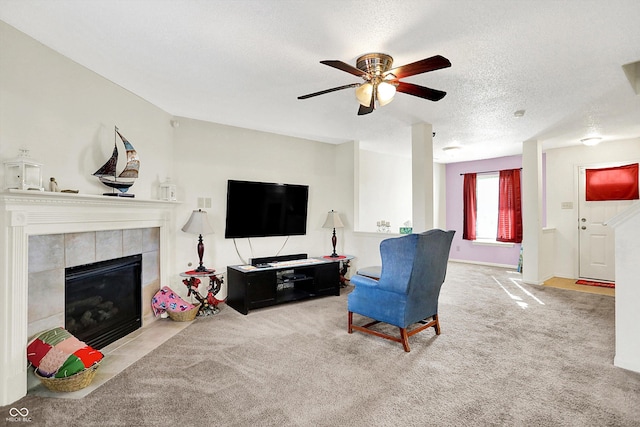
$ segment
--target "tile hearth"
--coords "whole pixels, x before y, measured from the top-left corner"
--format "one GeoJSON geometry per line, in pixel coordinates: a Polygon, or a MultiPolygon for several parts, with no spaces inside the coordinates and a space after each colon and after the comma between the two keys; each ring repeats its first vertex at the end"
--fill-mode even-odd
{"type": "Polygon", "coordinates": [[[176,322],[169,319],[160,319],[143,327],[107,346],[101,350],[104,355],[104,359],[101,363],[91,384],[85,388],[72,392],[55,392],[48,389],[37,379],[31,370],[29,370],[28,381],[29,394],[44,397],[79,399],[85,397],[103,384],[152,351],[190,325],[192,322],[176,322]]]}

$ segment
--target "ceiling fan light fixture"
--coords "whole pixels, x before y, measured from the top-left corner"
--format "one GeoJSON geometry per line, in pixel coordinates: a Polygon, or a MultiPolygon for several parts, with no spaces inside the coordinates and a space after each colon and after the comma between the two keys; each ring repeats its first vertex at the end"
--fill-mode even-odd
{"type": "Polygon", "coordinates": [[[322,60],[320,63],[361,78],[365,82],[348,84],[297,97],[300,99],[306,99],[349,88],[355,88],[355,96],[359,103],[358,116],[369,114],[374,111],[376,105],[383,106],[391,102],[397,92],[403,93],[432,101],[439,101],[445,96],[446,92],[402,81],[400,79],[452,66],[450,61],[442,56],[437,55],[397,67],[392,68],[393,58],[389,55],[381,53],[371,53],[358,57],[355,67],[340,60],[322,60]]]}
{"type": "Polygon", "coordinates": [[[361,105],[367,107],[370,105],[373,92],[373,85],[368,82],[362,84],[356,88],[355,93],[356,97],[361,105]]]}
{"type": "Polygon", "coordinates": [[[371,76],[380,76],[387,71],[391,69],[393,63],[393,59],[390,55],[382,53],[370,53],[360,56],[356,61],[356,67],[371,76]]]}
{"type": "Polygon", "coordinates": [[[380,106],[386,105],[392,101],[396,92],[396,86],[390,83],[382,81],[377,86],[377,98],[379,102],[380,106]]]}

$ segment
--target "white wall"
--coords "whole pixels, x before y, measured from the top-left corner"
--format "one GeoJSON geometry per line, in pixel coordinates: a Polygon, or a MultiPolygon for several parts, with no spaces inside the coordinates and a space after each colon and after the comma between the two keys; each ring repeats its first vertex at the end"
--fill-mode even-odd
{"type": "MultiPolygon", "coordinates": [[[[383,239],[399,236],[399,231],[395,224],[399,226],[408,219],[412,219],[412,162],[410,158],[377,153],[365,150],[360,150],[358,144],[354,143],[354,160],[355,164],[354,173],[355,192],[359,205],[354,208],[361,222],[357,232],[350,236],[352,252],[358,255],[352,263],[351,273],[355,273],[358,268],[380,264],[379,244],[383,239]],[[376,232],[375,221],[385,218],[391,222],[391,233],[387,234],[376,232]],[[394,220],[387,202],[391,198],[397,203],[394,220]],[[380,191],[381,187],[389,194],[384,194],[380,191]],[[381,199],[386,201],[380,204],[381,199]]],[[[434,223],[436,227],[446,229],[446,165],[434,163],[433,167],[434,193],[433,207],[434,223]]]]}
{"type": "MultiPolygon", "coordinates": [[[[353,176],[357,144],[350,143],[337,146],[311,141],[179,118],[180,126],[174,129],[170,124],[173,116],[34,40],[0,21],[0,108],[0,162],[17,157],[19,147],[29,149],[32,159],[43,163],[44,184],[53,175],[62,189],[76,189],[85,194],[99,194],[110,190],[91,175],[110,156],[114,141],[113,127],[117,125],[138,151],[141,163],[140,177],[129,191],[139,198],[157,198],[159,183],[170,177],[177,185],[179,200],[183,203],[177,208],[176,261],[169,269],[174,280],[170,285],[180,291],[183,286],[177,274],[197,262],[196,237],[187,235],[178,229],[197,206],[197,197],[211,198],[210,218],[216,234],[205,237],[204,265],[224,271],[226,265],[241,263],[232,242],[223,238],[227,178],[310,184],[308,236],[292,236],[281,253],[302,252],[317,255],[331,253],[330,230],[320,229],[328,210],[339,211],[346,229],[337,230],[338,252],[359,255],[352,263],[354,267],[379,263],[378,243],[389,235],[354,234],[354,182],[359,179],[367,202],[359,210],[369,217],[362,220],[374,228],[376,221],[383,218],[390,221],[394,230],[411,217],[411,159],[364,151],[365,177],[353,176]],[[390,197],[394,199],[393,203],[378,203],[390,197]]],[[[272,255],[280,250],[285,238],[252,239],[253,253],[245,239],[237,245],[243,257],[272,255]]],[[[0,168],[0,182],[4,183],[4,168],[0,168]]]]}
{"type": "MultiPolygon", "coordinates": [[[[172,180],[176,183],[178,198],[183,203],[177,210],[177,222],[181,227],[188,219],[191,211],[198,208],[198,198],[210,198],[212,206],[208,210],[209,220],[216,234],[204,236],[205,252],[203,263],[209,268],[224,271],[227,265],[237,265],[256,257],[265,257],[278,254],[287,237],[275,237],[236,239],[240,257],[236,252],[233,240],[224,238],[225,227],[227,179],[309,185],[309,195],[307,231],[306,236],[291,236],[279,255],[305,253],[312,257],[331,254],[331,230],[322,228],[328,211],[332,209],[339,212],[347,229],[337,231],[339,253],[343,253],[345,241],[344,237],[353,222],[351,215],[353,186],[351,168],[337,168],[339,153],[343,162],[353,161],[348,148],[307,140],[184,118],[176,118],[181,125],[175,130],[174,157],[175,176],[172,180]]],[[[196,249],[197,237],[177,230],[176,271],[176,290],[181,291],[183,287],[177,274],[191,268],[187,263],[198,264],[196,249]]],[[[226,286],[218,296],[222,298],[226,295],[226,286]]]]}
{"type": "MultiPolygon", "coordinates": [[[[210,220],[216,234],[205,237],[204,265],[224,272],[226,265],[241,263],[231,240],[224,240],[227,178],[305,184],[310,185],[308,228],[308,236],[292,236],[281,254],[302,252],[314,256],[331,253],[331,230],[321,228],[329,209],[340,212],[346,228],[338,231],[338,250],[343,253],[353,221],[353,154],[348,145],[340,146],[176,117],[181,126],[174,128],[169,124],[174,117],[135,95],[92,72],[0,21],[0,162],[17,157],[19,148],[28,148],[33,159],[42,162],[45,181],[54,175],[62,189],[77,189],[84,194],[99,194],[110,190],[91,175],[108,157],[113,149],[113,128],[116,124],[138,151],[141,163],[140,177],[129,191],[141,199],[158,198],[159,183],[170,177],[177,185],[178,198],[182,203],[176,210],[177,223],[175,261],[169,269],[172,278],[170,286],[181,293],[186,290],[178,274],[190,268],[187,263],[197,264],[196,237],[180,231],[200,197],[211,199],[210,220]]],[[[251,239],[252,252],[246,239],[238,239],[238,246],[244,258],[275,255],[280,249],[286,238],[251,239]]],[[[2,166],[0,170],[0,181],[4,182],[2,166]]],[[[226,286],[218,296],[226,296],[226,286]]]]}
{"type": "MultiPolygon", "coordinates": [[[[117,125],[138,151],[141,162],[141,175],[130,191],[143,199],[156,198],[159,176],[171,175],[173,164],[172,130],[169,123],[170,115],[142,99],[55,52],[0,21],[0,162],[16,157],[20,148],[29,149],[32,159],[41,162],[45,184],[50,176],[54,176],[62,189],[77,189],[83,194],[100,194],[110,190],[91,175],[97,169],[109,158],[113,149],[114,139],[113,127],[117,125]]],[[[24,347],[15,344],[27,337],[27,310],[3,310],[0,320],[2,326],[24,324],[24,330],[19,327],[0,328],[0,347],[8,351],[0,353],[0,405],[8,404],[26,393],[26,377],[19,366],[27,366],[23,363],[24,347]]],[[[11,268],[0,268],[0,299],[14,307],[27,301],[26,292],[16,292],[6,283],[15,283],[16,277],[24,277],[27,273],[26,265],[11,264],[11,268]]],[[[13,227],[21,230],[9,240],[3,232],[0,258],[8,260],[8,252],[17,253],[18,258],[27,256],[28,245],[24,227],[13,227]]],[[[173,260],[172,248],[170,244],[162,256],[173,260]]],[[[4,167],[0,167],[0,188],[4,189],[4,167]]]]}
{"type": "Polygon", "coordinates": [[[359,157],[360,183],[358,200],[359,204],[359,216],[358,231],[371,232],[377,232],[376,222],[382,220],[390,221],[391,232],[399,233],[399,228],[408,220],[412,220],[412,192],[411,159],[406,157],[378,153],[366,150],[359,150],[359,157]]]}
{"type": "MultiPolygon", "coordinates": [[[[172,174],[172,131],[169,114],[23,34],[0,20],[0,162],[16,158],[19,148],[29,149],[32,159],[41,162],[45,189],[50,177],[55,177],[61,189],[76,189],[83,193],[100,194],[111,190],[92,175],[112,154],[114,141],[114,126],[118,126],[123,134],[137,149],[141,162],[140,177],[129,191],[143,198],[156,198],[158,190],[159,178],[172,174]]],[[[4,164],[0,170],[0,181],[4,190],[4,164]]],[[[124,154],[122,143],[118,141],[120,152],[124,154]]]]}
{"type": "Polygon", "coordinates": [[[556,277],[578,278],[578,197],[578,166],[595,166],[617,162],[640,162],[640,138],[616,141],[605,141],[594,147],[577,146],[546,151],[547,191],[547,227],[555,229],[556,253],[554,271],[556,277]],[[573,209],[561,209],[561,202],[573,202],[573,209]]]}

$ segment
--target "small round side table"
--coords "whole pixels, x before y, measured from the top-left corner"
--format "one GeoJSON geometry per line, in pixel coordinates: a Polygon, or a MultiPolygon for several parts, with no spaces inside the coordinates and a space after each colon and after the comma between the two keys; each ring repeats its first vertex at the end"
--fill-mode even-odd
{"type": "Polygon", "coordinates": [[[204,316],[217,314],[220,310],[217,304],[223,301],[214,297],[219,292],[224,279],[221,274],[216,274],[215,269],[207,269],[209,270],[199,271],[193,270],[180,273],[180,276],[186,278],[182,280],[188,289],[187,297],[193,295],[200,303],[200,307],[198,311],[198,316],[204,316]],[[202,279],[209,277],[209,284],[207,288],[207,294],[204,298],[197,289],[202,279]]]}
{"type": "Polygon", "coordinates": [[[350,267],[351,260],[355,258],[353,255],[339,255],[336,257],[330,256],[323,256],[322,259],[329,261],[336,262],[340,263],[339,271],[340,275],[340,287],[343,288],[347,286],[348,278],[347,280],[346,275],[350,267]]]}

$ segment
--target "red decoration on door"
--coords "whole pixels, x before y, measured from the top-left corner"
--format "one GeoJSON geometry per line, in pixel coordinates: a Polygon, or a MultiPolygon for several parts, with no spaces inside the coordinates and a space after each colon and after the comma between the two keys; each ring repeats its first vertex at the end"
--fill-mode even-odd
{"type": "Polygon", "coordinates": [[[628,200],[632,200],[639,199],[639,170],[638,163],[625,166],[586,170],[586,201],[628,200]]]}

